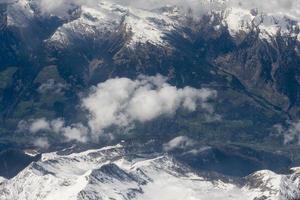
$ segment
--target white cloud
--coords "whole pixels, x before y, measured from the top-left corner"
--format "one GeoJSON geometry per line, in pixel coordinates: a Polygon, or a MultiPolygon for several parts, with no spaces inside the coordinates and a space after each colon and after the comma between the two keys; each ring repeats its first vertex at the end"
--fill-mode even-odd
{"type": "MultiPolygon", "coordinates": [[[[66,126],[64,121],[63,119],[47,120],[44,118],[39,119],[26,121],[21,121],[18,126],[19,127],[19,131],[27,131],[27,130],[31,133],[47,132],[51,132],[60,135],[58,136],[62,136],[65,138],[62,140],[70,141],[87,142],[89,133],[89,129],[82,124],[80,123],[71,124],[70,126],[66,126]]],[[[42,143],[46,141],[40,139],[39,137],[37,141],[35,141],[35,145],[40,147],[42,143]]]]}
{"type": "Polygon", "coordinates": [[[67,141],[74,141],[83,142],[87,142],[88,138],[89,132],[88,128],[83,125],[84,124],[79,123],[71,124],[70,126],[66,126],[65,123],[66,122],[62,119],[56,119],[49,122],[51,130],[52,131],[57,134],[63,135],[67,141]]]}
{"type": "Polygon", "coordinates": [[[184,149],[194,146],[196,143],[191,139],[185,136],[179,136],[171,140],[167,143],[166,142],[163,146],[163,149],[166,151],[171,151],[177,149],[184,149]]]}
{"type": "Polygon", "coordinates": [[[41,9],[42,13],[47,14],[53,14],[59,16],[65,16],[68,11],[69,10],[73,8],[77,5],[80,5],[78,1],[76,0],[40,0],[36,2],[41,9]]]}
{"type": "MultiPolygon", "coordinates": [[[[209,11],[219,9],[227,6],[241,7],[249,9],[256,8],[264,12],[277,13],[287,13],[292,16],[300,18],[300,5],[299,0],[272,0],[268,1],[252,0],[247,1],[237,0],[227,0],[223,1],[209,0],[137,0],[107,0],[110,2],[118,3],[118,4],[146,9],[151,9],[160,7],[168,5],[174,6],[178,6],[184,8],[181,10],[188,10],[190,7],[196,15],[200,15],[209,11]]],[[[76,6],[87,5],[92,6],[102,1],[100,0],[38,0],[39,5],[44,13],[49,13],[58,15],[62,15],[66,13],[70,9],[76,6]]]]}
{"type": "Polygon", "coordinates": [[[37,4],[41,10],[41,12],[45,14],[49,14],[58,16],[63,17],[67,16],[69,11],[72,10],[76,9],[77,7],[84,6],[88,6],[93,7],[101,2],[101,0],[36,0],[37,4]]]}
{"type": "Polygon", "coordinates": [[[65,127],[65,123],[63,119],[56,119],[54,120],[53,120],[50,122],[52,130],[56,133],[62,132],[60,131],[65,127]]]}
{"type": "MultiPolygon", "coordinates": [[[[222,1],[216,0],[106,0],[106,1],[115,3],[120,4],[126,6],[136,7],[146,9],[152,9],[157,8],[168,5],[173,6],[178,6],[182,8],[186,11],[191,8],[195,15],[200,15],[207,12],[211,10],[218,10],[224,7],[240,7],[250,9],[257,8],[261,11],[271,13],[280,13],[285,14],[298,19],[300,18],[300,5],[299,0],[272,0],[268,1],[254,0],[241,1],[243,0],[226,0],[222,1]]],[[[69,10],[83,5],[92,7],[96,4],[98,4],[103,0],[34,0],[40,8],[42,13],[52,14],[59,16],[66,16],[69,10]]],[[[19,0],[0,0],[0,3],[9,3],[16,2],[19,0]]]]}
{"type": "Polygon", "coordinates": [[[181,88],[177,88],[167,83],[165,78],[159,75],[154,77],[148,77],[142,76],[135,80],[131,80],[127,78],[117,78],[108,80],[94,88],[89,96],[83,99],[82,106],[90,112],[89,122],[89,126],[94,133],[101,133],[106,128],[113,126],[117,126],[122,127],[127,126],[135,121],[142,122],[146,122],[154,119],[162,115],[173,115],[178,109],[182,108],[188,111],[195,111],[198,104],[206,113],[213,113],[213,108],[207,102],[210,98],[216,97],[216,92],[208,89],[197,89],[189,87],[181,88]]]}
{"type": "Polygon", "coordinates": [[[32,133],[36,133],[40,131],[45,131],[50,130],[50,125],[48,121],[44,118],[40,118],[42,119],[38,119],[32,122],[29,128],[29,131],[32,133]]]}
{"type": "Polygon", "coordinates": [[[211,149],[211,147],[209,146],[203,146],[198,143],[194,140],[186,136],[179,136],[174,138],[168,142],[164,144],[163,145],[163,150],[167,152],[175,150],[181,150],[185,151],[181,154],[184,155],[191,155],[196,156],[202,153],[211,149]]]}
{"type": "Polygon", "coordinates": [[[203,146],[205,147],[200,147],[192,149],[184,153],[184,155],[188,155],[186,154],[196,156],[204,152],[212,149],[212,147],[208,146],[203,146]]]}
{"type": "Polygon", "coordinates": [[[65,84],[59,83],[52,79],[47,80],[45,83],[44,83],[39,86],[38,91],[39,93],[44,94],[52,93],[56,94],[60,94],[64,91],[63,90],[67,88],[67,86],[65,84]]]}
{"type": "Polygon", "coordinates": [[[88,138],[88,132],[89,132],[88,128],[83,125],[79,123],[78,124],[74,124],[70,126],[64,127],[59,131],[66,137],[67,141],[73,141],[84,142],[82,143],[87,142],[88,138]]]}
{"type": "Polygon", "coordinates": [[[284,144],[288,144],[292,142],[298,142],[296,143],[300,144],[300,121],[296,121],[298,122],[289,122],[288,124],[288,128],[285,128],[281,125],[276,125],[275,127],[279,133],[283,135],[284,137],[284,144]]]}
{"type": "Polygon", "coordinates": [[[216,97],[216,91],[208,89],[197,89],[190,87],[178,88],[167,83],[167,79],[160,75],[155,76],[141,76],[134,80],[126,78],[120,78],[110,79],[92,88],[90,94],[86,97],[82,99],[82,108],[89,113],[87,117],[88,123],[87,127],[81,123],[73,123],[69,125],[62,119],[47,120],[44,118],[26,121],[21,121],[18,126],[20,131],[28,131],[31,133],[52,133],[62,137],[66,141],[71,141],[86,142],[90,139],[94,139],[105,132],[105,128],[118,127],[124,129],[132,128],[135,122],[142,123],[153,120],[158,117],[163,116],[169,117],[175,114],[180,108],[190,112],[198,110],[206,116],[215,116],[212,104],[207,101],[216,97]]]}
{"type": "Polygon", "coordinates": [[[34,146],[44,149],[50,148],[48,147],[50,146],[47,138],[43,137],[39,138],[37,138],[34,142],[34,146]]]}
{"type": "Polygon", "coordinates": [[[300,13],[299,8],[300,10],[300,5],[299,0],[272,0],[268,1],[254,0],[245,1],[237,0],[230,0],[229,2],[229,6],[239,6],[250,9],[253,8],[257,8],[261,10],[262,11],[270,13],[287,13],[299,18],[300,17],[300,13]]]}

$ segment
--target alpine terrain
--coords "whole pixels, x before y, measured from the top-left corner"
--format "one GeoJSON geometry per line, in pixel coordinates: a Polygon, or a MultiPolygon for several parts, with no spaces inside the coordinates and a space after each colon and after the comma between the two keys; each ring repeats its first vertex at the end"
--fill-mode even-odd
{"type": "Polygon", "coordinates": [[[0,200],[73,200],[77,199],[92,200],[184,200],[228,199],[239,200],[300,200],[300,2],[296,0],[273,0],[268,3],[255,0],[244,1],[232,0],[143,1],[119,0],[0,0],[0,200]]]}

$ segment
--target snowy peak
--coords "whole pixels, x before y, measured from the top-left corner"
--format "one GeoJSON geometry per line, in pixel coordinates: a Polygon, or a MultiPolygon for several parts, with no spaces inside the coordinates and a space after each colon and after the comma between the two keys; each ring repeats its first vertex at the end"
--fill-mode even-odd
{"type": "MultiPolygon", "coordinates": [[[[145,44],[149,43],[158,46],[170,46],[165,36],[176,30],[185,27],[185,18],[189,17],[182,11],[180,7],[163,7],[159,9],[151,10],[147,10],[131,7],[127,7],[103,1],[98,4],[98,7],[92,7],[82,6],[82,15],[76,20],[64,25],[55,32],[50,41],[58,43],[68,43],[70,37],[76,35],[79,37],[85,36],[105,38],[110,34],[123,31],[129,38],[126,44],[129,47],[133,47],[137,44],[145,44]]],[[[210,14],[213,18],[221,13],[222,22],[217,26],[226,26],[232,37],[235,38],[249,33],[252,31],[259,32],[259,38],[270,42],[277,36],[291,37],[300,40],[299,32],[300,22],[287,16],[276,13],[265,13],[255,9],[246,9],[239,7],[225,7],[224,10],[216,11],[212,11],[210,14]]]]}
{"type": "Polygon", "coordinates": [[[279,199],[284,196],[288,197],[295,197],[299,192],[299,174],[296,172],[291,175],[279,175],[269,171],[260,171],[248,177],[244,186],[233,182],[225,182],[220,179],[212,180],[200,175],[186,166],[178,162],[173,158],[167,155],[156,156],[151,158],[131,154],[127,152],[125,147],[119,145],[105,148],[67,155],[60,155],[57,153],[50,153],[43,155],[41,160],[32,164],[11,180],[7,180],[0,184],[0,199],[16,199],[33,200],[43,199],[54,200],[62,197],[67,200],[84,199],[105,199],[128,200],[132,199],[149,200],[162,199],[166,200],[199,199],[239,199],[252,200],[256,198],[263,198],[272,200],[279,199]]]}
{"type": "MultiPolygon", "coordinates": [[[[55,16],[62,19],[65,22],[60,26],[54,32],[46,41],[48,45],[58,48],[65,48],[72,44],[76,44],[77,40],[106,40],[114,35],[121,35],[126,38],[125,46],[133,48],[138,44],[149,44],[162,47],[170,46],[167,37],[171,32],[185,28],[189,28],[190,25],[185,23],[187,17],[194,17],[195,21],[199,20],[199,16],[189,15],[182,6],[164,6],[154,9],[145,9],[121,5],[108,1],[99,0],[92,3],[82,4],[75,8],[73,4],[64,11],[48,13],[37,8],[41,5],[36,1],[21,0],[9,5],[7,11],[7,18],[9,26],[23,27],[28,25],[31,21],[44,15],[51,17],[55,16]]],[[[300,19],[288,16],[281,13],[273,13],[263,12],[257,9],[247,9],[240,6],[230,4],[225,1],[209,1],[203,0],[202,4],[204,8],[208,4],[213,4],[214,6],[207,10],[207,14],[214,18],[218,16],[222,18],[220,24],[216,25],[216,29],[221,26],[227,27],[230,34],[233,38],[240,37],[253,31],[258,31],[260,38],[270,41],[278,35],[296,38],[300,39],[299,32],[299,27],[300,19]]]]}
{"type": "Polygon", "coordinates": [[[81,6],[81,14],[78,18],[65,24],[61,27],[59,27],[49,40],[49,42],[59,44],[64,46],[70,44],[75,37],[80,38],[91,37],[97,39],[104,39],[108,37],[112,34],[116,34],[123,31],[130,37],[126,44],[129,46],[133,46],[138,43],[150,43],[154,45],[166,45],[166,43],[163,39],[165,33],[173,30],[178,23],[170,18],[172,15],[168,16],[169,13],[158,13],[136,8],[127,7],[103,1],[102,1],[91,7],[87,5],[81,6]]]}
{"type": "Polygon", "coordinates": [[[233,8],[227,8],[224,13],[224,18],[223,23],[228,26],[228,29],[231,35],[234,37],[242,32],[244,33],[248,33],[251,31],[259,31],[259,35],[261,39],[270,40],[278,35],[280,36],[299,37],[299,29],[300,21],[296,21],[287,17],[283,15],[277,14],[262,13],[255,9],[250,10],[241,8],[237,8],[231,7],[233,8]]]}
{"type": "Polygon", "coordinates": [[[262,170],[264,171],[259,171],[247,177],[247,183],[245,187],[246,188],[251,189],[249,190],[254,189],[258,191],[264,196],[278,196],[279,194],[280,186],[282,179],[282,175],[279,175],[271,171],[267,170],[262,170]]]}

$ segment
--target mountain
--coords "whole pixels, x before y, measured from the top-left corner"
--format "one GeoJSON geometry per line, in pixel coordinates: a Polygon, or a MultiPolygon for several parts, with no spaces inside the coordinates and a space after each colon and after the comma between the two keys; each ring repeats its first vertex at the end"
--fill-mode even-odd
{"type": "MultiPolygon", "coordinates": [[[[203,0],[203,5],[214,5],[203,10],[188,9],[183,5],[160,5],[148,8],[122,2],[103,0],[66,2],[60,0],[54,7],[42,5],[40,0],[20,0],[16,1],[0,1],[0,158],[0,175],[8,179],[0,182],[0,199],[54,199],[64,191],[67,199],[158,199],[149,194],[166,195],[165,199],[172,198],[173,191],[180,191],[179,199],[198,197],[218,199],[228,193],[228,199],[299,199],[298,175],[300,159],[299,153],[300,79],[300,20],[294,9],[283,12],[246,7],[241,3],[237,5],[221,0],[210,1],[203,0]],[[90,134],[90,121],[92,114],[82,106],[83,99],[90,96],[107,81],[124,78],[149,87],[141,77],[155,77],[158,73],[164,78],[163,84],[179,91],[189,88],[212,90],[216,97],[203,102],[191,112],[182,109],[145,121],[132,120],[128,127],[120,127],[115,123],[102,133],[92,134],[90,141],[75,139],[82,132],[90,134]],[[147,150],[141,153],[118,146],[99,149],[122,141],[147,150]],[[43,153],[42,158],[23,153],[25,148],[43,153]],[[159,193],[165,181],[174,188],[166,187],[165,194],[159,193]],[[68,130],[72,135],[71,140],[59,133],[68,130]],[[74,145],[79,149],[70,149],[68,154],[60,151],[74,145]],[[156,144],[150,147],[146,146],[150,141],[156,144]],[[92,147],[100,150],[86,151],[92,147]]],[[[123,120],[126,115],[117,115],[123,120]]],[[[155,91],[148,89],[152,95],[155,91]]]]}
{"type": "Polygon", "coordinates": [[[26,168],[18,175],[12,179],[4,181],[0,186],[0,199],[56,199],[60,198],[67,199],[116,199],[120,200],[139,199],[190,199],[252,199],[295,199],[299,198],[299,169],[293,169],[292,173],[288,175],[279,175],[267,170],[254,173],[245,178],[238,180],[229,179],[221,176],[212,178],[207,174],[200,174],[192,169],[177,161],[169,155],[136,155],[129,152],[121,145],[120,145],[95,150],[91,150],[79,153],[74,153],[67,155],[60,155],[56,153],[51,153],[43,154],[41,160],[33,163],[26,168]]]}
{"type": "Polygon", "coordinates": [[[27,155],[23,152],[20,150],[12,149],[9,149],[1,151],[0,155],[0,159],[1,163],[0,166],[1,172],[1,176],[5,177],[6,178],[11,178],[13,177],[22,170],[33,161],[37,161],[39,158],[39,156],[35,156],[37,157],[27,155]]]}

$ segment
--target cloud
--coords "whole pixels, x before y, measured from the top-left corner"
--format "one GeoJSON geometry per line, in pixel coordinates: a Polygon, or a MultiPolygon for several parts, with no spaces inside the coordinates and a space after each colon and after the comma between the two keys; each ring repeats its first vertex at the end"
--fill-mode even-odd
{"type": "Polygon", "coordinates": [[[43,137],[39,138],[37,138],[34,142],[33,144],[35,144],[33,145],[42,149],[47,149],[51,146],[50,145],[47,138],[43,137]]]}
{"type": "MultiPolygon", "coordinates": [[[[200,11],[207,10],[207,7],[211,6],[211,4],[215,4],[214,2],[197,0],[138,0],[140,1],[132,0],[109,0],[106,2],[116,3],[120,5],[133,7],[137,8],[148,9],[148,10],[158,8],[169,5],[170,6],[179,6],[185,9],[191,8],[195,8],[194,10],[199,12],[200,11]]],[[[43,13],[49,13],[59,15],[67,14],[68,10],[75,8],[77,6],[92,6],[92,7],[101,2],[101,0],[55,0],[57,1],[49,0],[39,0],[37,2],[43,13]]]]}
{"type": "Polygon", "coordinates": [[[284,14],[294,18],[300,19],[300,5],[299,0],[273,0],[269,1],[253,0],[248,1],[234,0],[230,0],[228,4],[228,6],[238,6],[244,8],[251,9],[256,8],[263,12],[269,13],[284,14]]]}
{"type": "MultiPolygon", "coordinates": [[[[65,125],[65,121],[62,119],[47,120],[44,118],[39,118],[41,119],[30,120],[26,122],[27,121],[21,121],[18,126],[20,132],[21,131],[28,131],[35,134],[49,132],[57,134],[59,136],[64,136],[63,140],[68,141],[70,141],[87,142],[89,133],[89,129],[87,127],[80,123],[76,123],[69,125],[70,126],[65,125]]],[[[42,144],[41,140],[36,140],[37,144],[42,144]]],[[[35,145],[38,146],[40,145],[35,145]]]]}
{"type": "MultiPolygon", "coordinates": [[[[162,7],[167,5],[172,6],[176,6],[180,7],[182,11],[187,11],[191,9],[197,17],[208,12],[212,10],[219,10],[225,7],[240,7],[248,9],[256,8],[262,12],[273,13],[278,13],[285,14],[291,17],[299,19],[300,17],[300,5],[299,0],[269,0],[271,1],[251,0],[246,1],[238,0],[226,0],[222,1],[216,0],[106,0],[107,2],[116,3],[121,5],[135,7],[145,9],[152,9],[162,7]]],[[[34,6],[39,7],[42,13],[54,15],[64,17],[68,15],[68,11],[74,9],[78,7],[83,6],[95,7],[95,5],[101,3],[102,0],[36,0],[31,2],[37,5],[34,6]]],[[[11,3],[16,2],[19,0],[0,0],[0,3],[11,3]]]]}
{"type": "MultiPolygon", "coordinates": [[[[67,16],[70,10],[73,10],[81,6],[85,6],[94,7],[98,4],[101,3],[101,0],[37,0],[36,2],[38,7],[40,8],[41,12],[45,14],[49,14],[63,17],[67,16]]],[[[111,1],[113,2],[115,0],[111,1]]]]}
{"type": "Polygon", "coordinates": [[[198,106],[203,109],[203,112],[210,113],[214,112],[213,108],[207,101],[216,96],[216,92],[208,89],[197,89],[189,87],[181,88],[177,88],[167,83],[165,78],[159,75],[156,76],[152,77],[140,76],[137,80],[133,80],[126,78],[119,78],[111,79],[99,84],[97,87],[93,88],[89,96],[83,99],[82,106],[90,113],[89,120],[89,126],[94,133],[101,133],[106,128],[113,126],[125,127],[136,121],[141,122],[145,122],[150,121],[162,115],[169,116],[175,114],[178,109],[184,109],[191,112],[195,111],[198,106]]]}
{"type": "MultiPolygon", "coordinates": [[[[44,14],[51,14],[59,16],[63,16],[67,14],[69,10],[73,8],[77,5],[77,1],[71,0],[54,0],[56,1],[50,0],[39,0],[35,2],[42,12],[44,14]]],[[[78,5],[79,7],[79,4],[78,5]]]]}
{"type": "Polygon", "coordinates": [[[288,122],[288,127],[286,128],[281,125],[275,125],[275,127],[278,132],[279,133],[284,136],[284,144],[288,144],[296,142],[300,145],[300,121],[296,121],[298,122],[288,122]]]}
{"type": "MultiPolygon", "coordinates": [[[[182,8],[181,10],[186,11],[192,9],[195,15],[200,15],[209,11],[214,10],[219,10],[225,7],[240,7],[250,9],[256,8],[263,12],[278,13],[287,13],[295,17],[300,17],[300,7],[299,0],[273,0],[269,1],[251,0],[247,1],[235,0],[227,0],[223,1],[209,0],[137,0],[108,0],[108,2],[116,3],[121,5],[141,8],[146,9],[152,9],[157,8],[168,5],[173,6],[178,6],[182,8]]],[[[58,15],[62,15],[75,7],[84,5],[89,6],[95,6],[95,4],[99,4],[101,0],[41,0],[37,0],[38,4],[44,13],[49,13],[58,15]]]]}
{"type": "Polygon", "coordinates": [[[66,137],[67,141],[76,141],[81,142],[83,143],[88,141],[88,135],[89,131],[87,127],[86,128],[83,124],[77,123],[79,124],[74,124],[70,126],[64,127],[60,130],[62,134],[66,137]]]}
{"type": "MultiPolygon", "coordinates": [[[[114,127],[125,129],[134,127],[135,122],[144,123],[155,119],[161,116],[169,117],[174,115],[180,109],[190,112],[197,111],[201,112],[206,116],[214,117],[214,107],[209,101],[217,96],[216,91],[204,88],[200,89],[193,88],[188,86],[183,88],[178,88],[167,83],[167,79],[160,75],[155,76],[141,76],[134,80],[126,78],[118,78],[110,79],[93,87],[88,95],[82,99],[82,112],[88,112],[86,125],[82,123],[75,123],[67,124],[64,119],[60,118],[52,120],[48,120],[44,118],[21,121],[18,126],[19,131],[27,131],[39,135],[39,133],[49,133],[56,134],[65,141],[70,141],[87,142],[91,139],[97,138],[104,133],[111,134],[106,132],[106,129],[114,127]]],[[[169,144],[171,149],[172,143],[169,144]]],[[[39,140],[39,144],[43,143],[39,140]]],[[[176,139],[173,144],[177,141],[176,139]]]]}
{"type": "Polygon", "coordinates": [[[36,133],[40,131],[45,131],[50,130],[50,125],[48,121],[44,118],[40,118],[42,119],[38,119],[32,122],[29,128],[29,131],[32,133],[36,133]]]}
{"type": "Polygon", "coordinates": [[[62,135],[64,136],[66,141],[70,141],[87,142],[88,138],[89,132],[88,128],[81,123],[74,123],[68,126],[64,124],[66,124],[64,120],[62,119],[56,119],[49,122],[51,131],[57,134],[62,135]]]}
{"type": "Polygon", "coordinates": [[[177,149],[184,149],[189,148],[195,145],[196,143],[191,139],[185,136],[179,136],[171,140],[167,143],[166,142],[163,146],[164,151],[171,151],[177,149]]]}
{"type": "Polygon", "coordinates": [[[39,86],[38,91],[39,93],[43,94],[52,93],[56,94],[60,94],[64,91],[63,90],[67,88],[67,86],[65,84],[59,83],[52,79],[47,80],[45,83],[44,83],[39,86]]]}
{"type": "Polygon", "coordinates": [[[203,153],[212,149],[212,147],[208,146],[203,146],[198,142],[186,136],[179,136],[174,138],[168,142],[164,144],[163,145],[163,150],[167,152],[168,152],[176,150],[180,150],[181,152],[181,156],[197,156],[203,153]]]}

